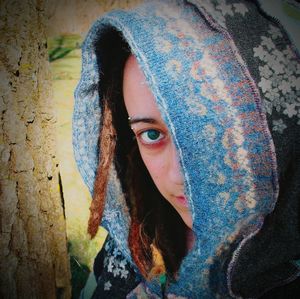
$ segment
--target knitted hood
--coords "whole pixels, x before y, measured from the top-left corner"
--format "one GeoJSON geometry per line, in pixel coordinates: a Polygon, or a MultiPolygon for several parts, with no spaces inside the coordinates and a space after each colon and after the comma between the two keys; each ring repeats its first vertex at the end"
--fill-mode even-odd
{"type": "MultiPolygon", "coordinates": [[[[101,117],[101,56],[99,50],[102,46],[103,36],[118,31],[126,41],[139,64],[176,146],[184,176],[185,193],[189,202],[196,239],[194,247],[182,261],[177,282],[169,285],[167,293],[188,298],[211,298],[256,297],[267,289],[291,280],[297,276],[299,269],[291,261],[296,259],[300,252],[299,237],[297,233],[299,186],[299,131],[300,106],[296,99],[299,94],[299,62],[287,37],[275,21],[265,16],[254,2],[242,1],[149,1],[131,11],[112,11],[95,22],[85,39],[82,49],[82,68],[81,79],[75,92],[75,104],[73,120],[73,137],[74,153],[81,175],[92,193],[99,156],[99,136],[101,117]],[[269,64],[275,54],[280,56],[275,67],[269,64]],[[280,275],[271,277],[270,272],[280,275]],[[289,82],[284,76],[289,73],[289,82]],[[279,95],[281,103],[275,101],[279,95]]],[[[129,262],[133,264],[127,242],[130,219],[120,182],[112,165],[102,223],[129,262]]],[[[146,283],[151,292],[159,294],[159,283],[155,280],[146,283]]],[[[111,49],[108,43],[105,50],[111,49]]]]}

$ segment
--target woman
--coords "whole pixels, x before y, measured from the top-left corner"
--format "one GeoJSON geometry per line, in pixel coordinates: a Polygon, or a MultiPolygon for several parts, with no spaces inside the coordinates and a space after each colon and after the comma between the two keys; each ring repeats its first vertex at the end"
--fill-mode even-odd
{"type": "Polygon", "coordinates": [[[299,62],[292,46],[279,25],[264,14],[254,2],[228,1],[165,1],[146,3],[131,11],[117,11],[109,13],[95,23],[83,44],[83,66],[81,80],[77,88],[73,123],[75,156],[80,170],[93,195],[88,232],[94,237],[100,222],[110,233],[95,261],[94,270],[97,282],[94,298],[205,298],[259,298],[269,290],[294,281],[300,272],[295,260],[299,259],[300,239],[297,224],[299,220],[299,139],[297,94],[299,85],[299,62]],[[282,104],[275,103],[274,89],[281,96],[282,104]]]}

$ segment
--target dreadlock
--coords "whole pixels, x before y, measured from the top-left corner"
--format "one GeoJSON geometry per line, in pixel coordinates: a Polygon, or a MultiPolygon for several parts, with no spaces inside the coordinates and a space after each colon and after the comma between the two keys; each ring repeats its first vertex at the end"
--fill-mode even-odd
{"type": "Polygon", "coordinates": [[[100,150],[101,156],[98,168],[94,185],[94,193],[93,200],[90,207],[90,215],[88,223],[88,232],[92,238],[96,235],[103,213],[105,204],[104,198],[105,198],[108,180],[109,174],[109,169],[112,163],[115,148],[116,138],[116,134],[115,130],[111,124],[112,122],[112,114],[107,104],[107,101],[104,101],[103,117],[102,126],[100,137],[100,150]]]}

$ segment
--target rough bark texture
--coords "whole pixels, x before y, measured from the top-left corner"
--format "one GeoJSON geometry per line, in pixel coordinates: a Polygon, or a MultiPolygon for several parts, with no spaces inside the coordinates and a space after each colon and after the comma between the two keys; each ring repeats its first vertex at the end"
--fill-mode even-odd
{"type": "Polygon", "coordinates": [[[0,185],[1,189],[0,212],[0,298],[70,298],[70,275],[66,241],[65,222],[59,184],[59,165],[57,161],[55,148],[56,144],[55,130],[56,118],[52,107],[51,88],[45,31],[44,1],[40,0],[26,0],[20,1],[0,0],[0,106],[1,112],[0,135],[0,185]]]}

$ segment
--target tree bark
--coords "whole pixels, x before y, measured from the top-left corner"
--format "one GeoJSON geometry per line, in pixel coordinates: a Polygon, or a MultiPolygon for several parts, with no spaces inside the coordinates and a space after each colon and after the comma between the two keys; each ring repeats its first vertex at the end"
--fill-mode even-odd
{"type": "Polygon", "coordinates": [[[0,106],[1,112],[0,135],[0,190],[1,194],[0,207],[0,298],[70,298],[70,274],[66,240],[66,231],[63,204],[59,183],[59,165],[56,155],[56,119],[52,105],[51,84],[47,51],[47,43],[45,33],[45,4],[43,0],[26,0],[20,1],[0,0],[0,106]]]}

